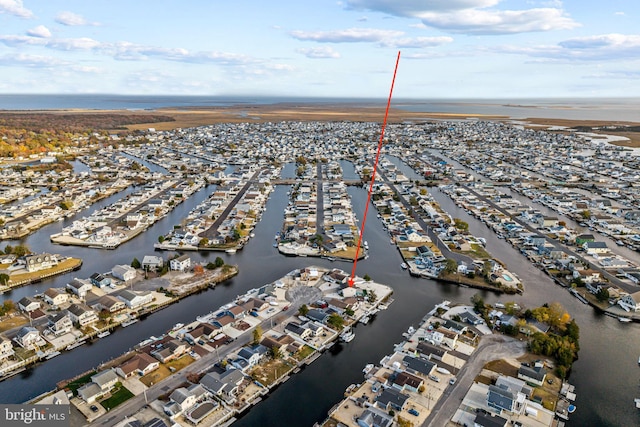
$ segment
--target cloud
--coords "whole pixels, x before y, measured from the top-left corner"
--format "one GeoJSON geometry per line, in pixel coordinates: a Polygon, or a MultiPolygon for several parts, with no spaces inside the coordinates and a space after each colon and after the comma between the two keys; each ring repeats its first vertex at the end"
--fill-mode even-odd
{"type": "Polygon", "coordinates": [[[428,26],[455,33],[483,35],[510,34],[528,32],[535,32],[566,29],[571,29],[580,25],[563,14],[562,10],[547,8],[516,11],[499,11],[465,10],[449,13],[426,13],[421,16],[423,23],[428,26]]]}
{"type": "Polygon", "coordinates": [[[621,11],[617,11],[619,12],[615,12],[614,15],[619,16],[624,16],[625,14],[625,12],[621,11]]]}
{"type": "Polygon", "coordinates": [[[25,54],[21,53],[15,54],[7,54],[0,57],[0,66],[14,66],[34,68],[52,68],[70,64],[68,62],[59,60],[59,59],[52,57],[25,54]]]}
{"type": "Polygon", "coordinates": [[[606,34],[568,39],[555,45],[549,45],[529,47],[502,46],[493,52],[501,53],[518,54],[555,61],[565,61],[569,62],[584,61],[627,61],[640,59],[640,35],[606,34]]]}
{"type": "Polygon", "coordinates": [[[375,42],[382,41],[389,38],[402,36],[404,33],[400,31],[362,28],[351,28],[351,29],[327,31],[318,31],[314,32],[300,31],[293,31],[289,34],[296,39],[306,41],[326,42],[337,43],[370,42],[375,42]]]}
{"type": "Polygon", "coordinates": [[[602,79],[616,79],[635,80],[640,79],[640,71],[632,70],[634,71],[624,70],[613,71],[601,72],[583,76],[583,78],[602,79]]]}
{"type": "Polygon", "coordinates": [[[29,18],[33,17],[33,12],[23,7],[23,3],[22,0],[0,0],[0,13],[6,13],[23,18],[29,18]]]}
{"type": "Polygon", "coordinates": [[[425,26],[439,29],[446,32],[479,35],[491,35],[571,29],[580,25],[566,14],[562,8],[562,2],[556,0],[541,3],[548,6],[521,10],[501,10],[496,8],[501,0],[433,0],[429,1],[419,0],[348,0],[348,8],[359,10],[369,10],[382,12],[390,15],[420,19],[425,26]]]}
{"type": "Polygon", "coordinates": [[[49,29],[43,25],[40,25],[32,29],[26,31],[27,35],[34,37],[44,38],[48,38],[52,35],[49,29]]]}
{"type": "Polygon", "coordinates": [[[452,37],[427,37],[405,38],[392,39],[380,42],[380,45],[385,47],[404,48],[423,48],[439,46],[449,43],[454,42],[452,37]]]}
{"type": "Polygon", "coordinates": [[[300,53],[310,58],[314,59],[335,58],[340,58],[340,54],[332,49],[332,48],[327,46],[327,47],[303,48],[297,49],[296,52],[300,53]]]}
{"type": "Polygon", "coordinates": [[[95,22],[91,22],[87,21],[84,17],[78,14],[68,11],[63,11],[56,16],[55,21],[60,24],[67,26],[95,26],[100,25],[95,22]]]}
{"type": "Polygon", "coordinates": [[[406,17],[414,17],[426,11],[437,11],[442,12],[475,8],[484,8],[497,5],[500,0],[433,0],[429,1],[421,0],[348,0],[347,5],[348,9],[377,11],[397,16],[406,17]]]}

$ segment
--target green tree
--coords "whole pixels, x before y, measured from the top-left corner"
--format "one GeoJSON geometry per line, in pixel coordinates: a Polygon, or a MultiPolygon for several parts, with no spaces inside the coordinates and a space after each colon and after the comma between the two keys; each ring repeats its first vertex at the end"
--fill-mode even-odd
{"type": "Polygon", "coordinates": [[[365,274],[363,278],[366,281],[371,281],[371,277],[367,274],[365,274]]]}
{"type": "Polygon", "coordinates": [[[205,247],[209,245],[209,239],[205,237],[201,239],[198,244],[199,247],[205,247]]]}
{"type": "Polygon", "coordinates": [[[336,313],[332,313],[328,318],[327,320],[327,324],[336,330],[341,330],[344,324],[344,320],[341,316],[336,313]]]}
{"type": "Polygon", "coordinates": [[[306,316],[306,315],[309,311],[308,305],[304,304],[300,306],[298,310],[298,314],[302,316],[306,316]]]}
{"type": "Polygon", "coordinates": [[[468,223],[458,218],[454,218],[454,224],[456,228],[460,230],[465,232],[468,231],[469,226],[468,223]]]}
{"type": "Polygon", "coordinates": [[[485,304],[484,300],[480,294],[478,293],[477,293],[472,296],[471,301],[474,307],[474,310],[479,313],[484,313],[485,309],[485,304]]]}
{"type": "Polygon", "coordinates": [[[272,346],[269,351],[270,357],[274,360],[282,358],[283,356],[282,352],[278,346],[272,346]]]}
{"type": "Polygon", "coordinates": [[[4,273],[0,273],[0,285],[5,286],[7,285],[9,280],[10,280],[10,276],[9,275],[4,273]]]}
{"type": "Polygon", "coordinates": [[[158,242],[161,243],[163,243],[165,241],[165,237],[164,235],[160,235],[158,238],[158,242]]]}
{"type": "Polygon", "coordinates": [[[139,269],[141,268],[141,264],[139,260],[136,258],[135,257],[131,263],[131,267],[136,268],[134,269],[139,269]]]}
{"type": "Polygon", "coordinates": [[[31,253],[31,250],[25,245],[17,245],[17,246],[13,248],[13,254],[17,256],[17,257],[21,257],[23,256],[31,253]]]}
{"type": "Polygon", "coordinates": [[[604,288],[600,288],[596,295],[597,300],[601,302],[607,301],[610,297],[610,295],[608,289],[604,288]]]}
{"type": "Polygon", "coordinates": [[[370,290],[367,295],[367,298],[368,302],[373,303],[377,300],[377,296],[375,292],[376,291],[370,290]]]}
{"type": "Polygon", "coordinates": [[[591,218],[591,214],[589,210],[583,210],[581,213],[581,215],[584,219],[589,220],[591,218]]]}
{"type": "Polygon", "coordinates": [[[345,310],[345,314],[349,316],[353,316],[355,314],[354,310],[350,308],[346,308],[345,310]]]}
{"type": "Polygon", "coordinates": [[[215,267],[218,268],[222,267],[225,263],[223,259],[220,257],[216,257],[215,261],[215,267]]]}
{"type": "Polygon", "coordinates": [[[443,271],[446,274],[453,274],[457,272],[458,265],[456,261],[453,259],[447,259],[443,271]]]}

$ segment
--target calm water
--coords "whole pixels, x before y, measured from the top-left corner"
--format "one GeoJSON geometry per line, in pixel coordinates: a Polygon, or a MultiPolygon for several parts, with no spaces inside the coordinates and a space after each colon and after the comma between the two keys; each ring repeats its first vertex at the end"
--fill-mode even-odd
{"type": "MultiPolygon", "coordinates": [[[[541,117],[548,118],[616,120],[640,122],[640,98],[590,98],[544,99],[405,99],[394,98],[392,107],[420,112],[465,113],[505,116],[515,118],[541,117]]],[[[37,110],[78,108],[83,109],[114,109],[151,110],[168,107],[196,107],[242,105],[260,105],[282,103],[302,103],[360,105],[379,105],[383,108],[386,103],[386,99],[316,98],[295,97],[189,96],[172,96],[164,95],[154,96],[94,94],[90,95],[32,94],[0,94],[0,110],[37,110]]]]}

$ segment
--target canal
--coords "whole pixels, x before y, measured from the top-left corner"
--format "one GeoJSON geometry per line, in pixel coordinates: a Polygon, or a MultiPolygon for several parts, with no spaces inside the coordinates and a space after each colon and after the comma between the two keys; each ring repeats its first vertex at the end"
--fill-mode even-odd
{"type": "MultiPolygon", "coordinates": [[[[355,328],[356,338],[349,344],[336,344],[330,351],[275,390],[236,422],[236,426],[276,426],[291,425],[310,426],[326,417],[328,410],[339,401],[348,385],[363,381],[362,368],[368,363],[376,363],[402,340],[401,334],[411,325],[416,326],[424,315],[437,303],[444,300],[467,303],[477,291],[424,279],[413,278],[400,268],[401,257],[376,215],[368,215],[364,238],[370,244],[369,258],[358,262],[357,274],[390,285],[394,290],[394,302],[388,309],[377,314],[368,325],[359,325],[355,328]]],[[[488,238],[488,250],[519,275],[525,284],[525,295],[506,298],[485,292],[481,293],[488,302],[513,300],[526,307],[535,307],[547,302],[558,301],[575,317],[581,329],[581,352],[569,379],[576,387],[578,409],[568,425],[612,426],[640,425],[640,418],[632,402],[638,391],[637,359],[640,354],[640,340],[636,339],[639,325],[622,324],[614,319],[596,314],[591,308],[580,303],[564,289],[554,284],[508,244],[496,238],[486,226],[456,206],[438,190],[432,192],[444,209],[468,222],[472,233],[488,238]]],[[[177,323],[190,321],[197,315],[217,308],[250,289],[274,281],[292,270],[312,264],[330,268],[339,267],[350,273],[352,264],[312,258],[284,258],[272,246],[274,235],[282,226],[282,213],[287,203],[288,186],[277,186],[270,198],[262,219],[254,230],[255,236],[243,250],[233,255],[215,253],[191,254],[195,260],[213,260],[217,255],[240,268],[240,273],[231,280],[171,306],[103,339],[66,353],[0,383],[0,403],[22,402],[54,387],[57,382],[93,367],[124,352],[150,335],[160,335],[177,323]]],[[[145,233],[113,251],[54,246],[49,243],[49,234],[59,231],[60,224],[51,224],[23,241],[33,250],[80,256],[86,261],[81,271],[16,290],[5,296],[15,300],[19,295],[32,295],[53,286],[62,286],[74,276],[87,277],[94,272],[108,271],[115,264],[130,263],[133,258],[153,253],[153,243],[213,191],[211,186],[201,190],[145,233]]],[[[348,187],[356,213],[362,219],[367,196],[364,188],[348,187]]],[[[355,173],[343,164],[345,178],[355,173]]],[[[289,175],[296,168],[286,165],[284,174],[289,175]]]]}

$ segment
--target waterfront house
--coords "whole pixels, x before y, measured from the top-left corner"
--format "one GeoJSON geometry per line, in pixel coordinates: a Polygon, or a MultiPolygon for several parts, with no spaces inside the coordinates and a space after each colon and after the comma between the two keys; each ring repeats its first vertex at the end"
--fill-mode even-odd
{"type": "Polygon", "coordinates": [[[111,283],[111,279],[99,273],[95,273],[90,276],[90,282],[95,286],[99,288],[104,288],[110,285],[111,283]]]}
{"type": "Polygon", "coordinates": [[[402,411],[404,408],[409,397],[409,396],[402,393],[398,390],[394,388],[385,388],[375,399],[375,405],[381,409],[388,411],[394,410],[395,411],[402,411]]]}
{"type": "Polygon", "coordinates": [[[11,341],[4,337],[0,337],[0,365],[5,360],[11,357],[15,354],[11,341]]]}
{"type": "Polygon", "coordinates": [[[303,327],[300,323],[290,322],[285,326],[285,332],[292,334],[301,338],[302,339],[306,339],[312,335],[311,329],[303,327]]]}
{"type": "Polygon", "coordinates": [[[328,318],[329,314],[323,310],[317,309],[313,308],[315,309],[310,309],[305,316],[310,319],[318,322],[324,324],[328,318]]]}
{"type": "Polygon", "coordinates": [[[401,391],[406,391],[404,390],[412,391],[417,393],[419,389],[423,384],[423,379],[409,373],[405,372],[401,372],[393,375],[388,379],[391,383],[392,387],[399,389],[401,391]]]}
{"type": "Polygon", "coordinates": [[[518,370],[517,377],[522,380],[539,386],[543,386],[546,376],[546,370],[542,367],[529,367],[522,365],[518,370]]]}
{"type": "Polygon", "coordinates": [[[46,345],[46,341],[41,337],[39,332],[36,328],[29,326],[25,326],[20,329],[14,338],[14,341],[22,347],[28,350],[36,350],[40,346],[46,345]]]}
{"type": "Polygon", "coordinates": [[[261,299],[257,298],[251,298],[242,304],[243,309],[247,312],[256,311],[258,312],[263,311],[269,307],[269,304],[265,301],[261,299]]]}
{"type": "Polygon", "coordinates": [[[267,336],[263,338],[260,344],[270,350],[276,348],[279,353],[284,354],[286,350],[294,354],[297,350],[298,348],[290,347],[293,343],[300,344],[296,341],[292,337],[286,334],[278,336],[267,336]]]}
{"type": "Polygon", "coordinates": [[[100,387],[96,383],[90,382],[86,384],[77,389],[77,394],[80,399],[84,400],[87,404],[91,404],[95,402],[99,398],[107,393],[106,391],[102,391],[100,387]]]}
{"type": "Polygon", "coordinates": [[[605,242],[599,242],[595,241],[593,242],[585,242],[582,246],[588,255],[602,254],[610,252],[605,242]]]}
{"type": "Polygon", "coordinates": [[[153,302],[153,296],[151,292],[145,291],[137,291],[123,290],[118,294],[118,298],[123,301],[127,308],[134,310],[139,308],[146,304],[153,302]]]}
{"type": "Polygon", "coordinates": [[[193,345],[197,343],[201,339],[209,340],[213,339],[216,335],[220,333],[220,330],[213,325],[206,323],[201,323],[190,331],[184,334],[184,338],[189,344],[193,345]]]}
{"type": "Polygon", "coordinates": [[[262,345],[258,344],[257,346],[249,347],[243,347],[238,353],[237,357],[230,363],[238,369],[245,371],[255,366],[267,355],[268,349],[262,345]]]}
{"type": "Polygon", "coordinates": [[[187,352],[189,348],[187,344],[178,340],[172,339],[156,347],[150,354],[161,362],[164,363],[178,358],[187,352]]]}
{"type": "Polygon", "coordinates": [[[577,236],[575,240],[577,246],[583,246],[585,243],[590,242],[594,242],[595,240],[594,236],[591,234],[582,234],[578,236],[577,236]]]}
{"type": "Polygon", "coordinates": [[[369,407],[362,412],[362,413],[356,420],[358,427],[390,427],[394,425],[394,416],[388,414],[374,407],[369,407]]]}
{"type": "Polygon", "coordinates": [[[640,291],[639,291],[632,294],[628,294],[623,296],[619,301],[618,299],[618,305],[620,305],[625,311],[630,312],[628,311],[636,312],[640,310],[640,291]]]}
{"type": "Polygon", "coordinates": [[[32,254],[24,256],[24,260],[27,272],[33,272],[48,269],[58,264],[57,258],[53,257],[51,254],[45,253],[40,254],[32,254]]]}
{"type": "Polygon", "coordinates": [[[145,255],[142,261],[141,266],[145,271],[155,271],[160,269],[164,266],[164,261],[162,257],[151,255],[145,255]]]}
{"type": "Polygon", "coordinates": [[[422,355],[430,359],[442,360],[447,353],[445,349],[436,346],[432,344],[425,341],[420,341],[417,346],[417,351],[422,355]]]}
{"type": "Polygon", "coordinates": [[[73,324],[68,312],[65,310],[58,313],[48,316],[48,320],[49,328],[55,335],[61,335],[70,332],[73,328],[73,324]]]}
{"type": "Polygon", "coordinates": [[[211,393],[220,397],[228,403],[233,403],[240,387],[245,378],[243,374],[239,369],[231,368],[225,371],[215,370],[208,373],[200,380],[200,384],[211,393]]]}
{"type": "Polygon", "coordinates": [[[125,303],[121,300],[111,295],[106,294],[108,295],[104,295],[90,305],[95,311],[108,311],[109,313],[113,313],[126,308],[125,303]]]}
{"type": "Polygon", "coordinates": [[[125,379],[135,374],[143,376],[159,368],[160,362],[146,353],[138,353],[125,362],[116,367],[116,373],[125,379]]]}
{"type": "Polygon", "coordinates": [[[94,403],[96,400],[110,392],[110,391],[118,381],[118,377],[113,369],[107,369],[91,376],[91,382],[88,383],[78,388],[77,392],[78,396],[88,404],[94,403]]]}
{"type": "Polygon", "coordinates": [[[116,278],[125,282],[135,279],[137,274],[135,269],[128,265],[115,265],[111,271],[112,276],[116,278]]]}
{"type": "Polygon", "coordinates": [[[478,412],[475,417],[473,427],[506,427],[510,421],[500,416],[487,414],[480,412],[478,412]]]}
{"type": "Polygon", "coordinates": [[[48,288],[44,293],[44,301],[52,306],[57,307],[67,302],[69,298],[68,294],[56,288],[48,288]]]}
{"type": "Polygon", "coordinates": [[[441,340],[438,344],[447,346],[451,349],[455,349],[459,335],[452,331],[441,326],[434,332],[438,332],[442,335],[441,340]]]}
{"type": "Polygon", "coordinates": [[[507,386],[489,385],[489,391],[487,397],[487,405],[496,410],[499,414],[503,410],[508,412],[512,412],[514,407],[514,403],[515,397],[513,393],[509,390],[507,386]]]}
{"type": "Polygon", "coordinates": [[[40,308],[41,306],[40,302],[34,298],[29,296],[24,296],[26,297],[21,298],[18,303],[18,308],[22,311],[28,313],[29,313],[36,310],[40,308]]]}
{"type": "Polygon", "coordinates": [[[80,298],[85,298],[87,293],[91,290],[93,285],[91,283],[84,281],[80,279],[75,278],[65,286],[69,289],[80,298]]]}
{"type": "Polygon", "coordinates": [[[95,311],[90,308],[90,307],[83,303],[73,304],[69,306],[68,311],[70,317],[73,322],[78,324],[81,328],[87,325],[99,321],[98,317],[95,311]]]}
{"type": "Polygon", "coordinates": [[[169,397],[171,401],[163,407],[163,411],[169,416],[173,418],[181,414],[194,406],[199,401],[207,397],[209,393],[201,384],[193,384],[187,388],[181,387],[173,391],[169,397]]]}
{"type": "Polygon", "coordinates": [[[91,381],[99,386],[102,391],[106,391],[114,387],[119,380],[115,372],[115,370],[111,369],[106,370],[102,371],[91,376],[91,381]]]}
{"type": "Polygon", "coordinates": [[[182,256],[170,260],[170,269],[174,271],[181,271],[183,272],[188,270],[191,266],[191,258],[187,255],[182,255],[182,256]]]}
{"type": "Polygon", "coordinates": [[[408,355],[401,359],[406,371],[410,373],[422,375],[423,377],[427,377],[432,374],[433,370],[436,368],[436,364],[432,362],[425,359],[413,357],[408,355]]]}

